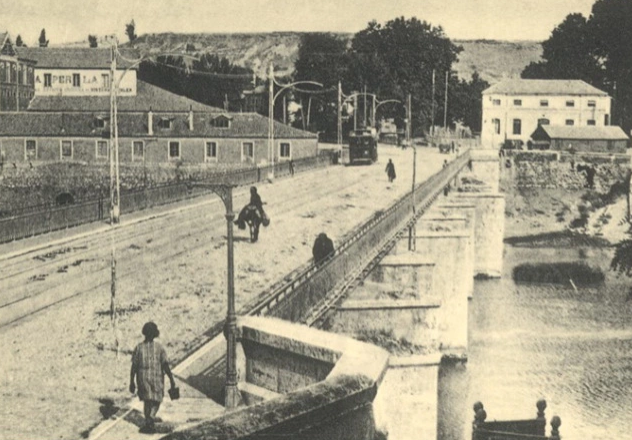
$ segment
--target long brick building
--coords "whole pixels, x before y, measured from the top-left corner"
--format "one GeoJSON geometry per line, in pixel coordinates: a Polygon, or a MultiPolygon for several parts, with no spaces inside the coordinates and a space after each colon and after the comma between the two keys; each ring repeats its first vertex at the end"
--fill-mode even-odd
{"type": "MultiPolygon", "coordinates": [[[[104,162],[108,160],[112,125],[110,120],[111,52],[110,48],[15,48],[5,33],[1,61],[22,67],[27,74],[25,90],[29,99],[15,100],[15,105],[0,106],[0,158],[9,163],[52,161],[104,162]]],[[[263,163],[269,160],[268,141],[268,119],[255,113],[229,113],[172,93],[137,79],[137,70],[133,61],[139,56],[131,51],[118,58],[114,79],[119,84],[117,96],[119,149],[119,157],[122,162],[183,163],[204,163],[234,166],[263,163]]],[[[317,135],[276,122],[274,126],[274,161],[280,161],[315,156],[318,148],[317,135]]],[[[1,86],[12,89],[16,84],[3,82],[1,86]]]]}

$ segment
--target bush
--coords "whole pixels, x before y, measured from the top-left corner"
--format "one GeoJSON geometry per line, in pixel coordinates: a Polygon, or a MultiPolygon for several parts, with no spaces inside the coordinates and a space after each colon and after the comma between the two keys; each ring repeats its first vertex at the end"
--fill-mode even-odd
{"type": "Polygon", "coordinates": [[[544,283],[569,284],[570,280],[577,286],[584,285],[598,284],[604,282],[605,276],[601,269],[590,266],[582,262],[562,262],[558,263],[540,263],[532,264],[528,263],[519,265],[513,268],[512,277],[516,282],[535,283],[544,283]]]}

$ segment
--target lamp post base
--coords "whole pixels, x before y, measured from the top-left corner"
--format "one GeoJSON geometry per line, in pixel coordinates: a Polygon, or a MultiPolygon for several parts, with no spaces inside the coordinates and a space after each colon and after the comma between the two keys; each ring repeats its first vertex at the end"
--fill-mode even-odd
{"type": "Polygon", "coordinates": [[[225,390],[225,408],[228,410],[233,409],[239,406],[242,401],[240,392],[238,389],[237,385],[226,385],[225,390]]]}

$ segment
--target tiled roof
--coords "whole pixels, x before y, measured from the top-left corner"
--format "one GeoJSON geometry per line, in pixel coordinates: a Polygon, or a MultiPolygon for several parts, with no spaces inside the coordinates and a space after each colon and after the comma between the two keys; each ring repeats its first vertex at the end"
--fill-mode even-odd
{"type": "MultiPolygon", "coordinates": [[[[137,80],[137,96],[121,96],[117,98],[118,111],[148,111],[151,107],[153,111],[187,111],[192,107],[194,111],[213,111],[220,112],[220,109],[202,104],[188,98],[170,92],[154,85],[137,80]]],[[[109,96],[35,96],[29,105],[28,110],[33,111],[109,111],[110,103],[109,96]]]]}
{"type": "Polygon", "coordinates": [[[627,140],[629,138],[619,126],[566,126],[544,125],[540,127],[550,139],[590,140],[627,140]]]}
{"type": "MultiPolygon", "coordinates": [[[[189,130],[189,112],[153,113],[153,135],[149,135],[147,130],[148,116],[146,112],[131,112],[118,115],[119,137],[191,138],[268,138],[268,119],[256,113],[230,113],[231,120],[229,128],[214,127],[211,122],[215,117],[227,114],[223,112],[194,112],[193,130],[189,130]],[[162,117],[172,120],[171,129],[160,129],[157,124],[162,117]]],[[[75,112],[71,113],[49,112],[0,112],[0,137],[101,137],[108,134],[108,129],[97,128],[95,122],[98,117],[109,117],[108,112],[75,112]]],[[[274,121],[274,134],[276,139],[317,138],[316,134],[291,127],[274,121]]]]}
{"type": "MultiPolygon", "coordinates": [[[[87,48],[67,48],[61,47],[57,48],[25,47],[15,47],[18,57],[36,61],[36,68],[77,69],[109,69],[111,65],[111,50],[109,47],[87,48]]],[[[126,60],[137,60],[140,56],[137,51],[126,49],[119,49],[119,51],[124,58],[119,57],[117,61],[117,68],[124,68],[128,67],[133,63],[126,60]]]]}
{"type": "Polygon", "coordinates": [[[483,94],[531,95],[588,95],[607,96],[607,93],[581,80],[546,80],[514,79],[500,82],[483,91],[483,94]]]}

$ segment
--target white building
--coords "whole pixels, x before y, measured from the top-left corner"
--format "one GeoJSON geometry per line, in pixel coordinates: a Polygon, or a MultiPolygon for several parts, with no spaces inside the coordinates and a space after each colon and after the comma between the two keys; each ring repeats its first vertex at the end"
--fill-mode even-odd
{"type": "Polygon", "coordinates": [[[608,94],[580,80],[532,80],[518,79],[500,82],[483,91],[481,143],[487,148],[499,148],[506,140],[521,141],[526,144],[535,130],[539,125],[574,126],[610,126],[611,99],[608,94]]]}

